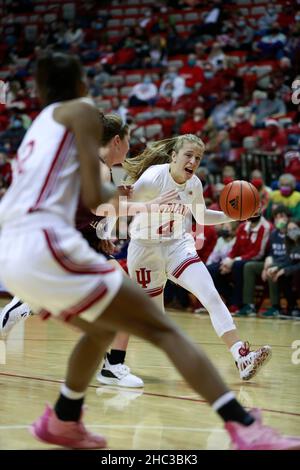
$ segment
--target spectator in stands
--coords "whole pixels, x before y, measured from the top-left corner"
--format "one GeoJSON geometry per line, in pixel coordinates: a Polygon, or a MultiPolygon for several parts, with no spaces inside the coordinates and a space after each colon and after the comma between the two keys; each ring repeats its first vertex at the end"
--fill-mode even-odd
{"type": "Polygon", "coordinates": [[[149,65],[152,67],[161,67],[167,65],[167,60],[166,41],[164,37],[159,35],[155,35],[150,38],[149,45],[150,46],[149,53],[149,59],[150,57],[149,65]]]}
{"type": "Polygon", "coordinates": [[[219,173],[221,165],[228,161],[231,149],[231,144],[228,132],[226,130],[222,130],[218,131],[213,128],[209,133],[209,139],[206,145],[206,156],[204,161],[208,160],[207,161],[207,165],[209,169],[212,173],[219,173]]]}
{"type": "Polygon", "coordinates": [[[194,54],[189,54],[188,57],[187,64],[182,67],[179,71],[179,75],[185,80],[186,92],[191,93],[195,89],[200,88],[204,80],[203,69],[197,65],[197,56],[194,54]]]}
{"type": "Polygon", "coordinates": [[[293,175],[297,181],[297,185],[299,186],[300,180],[300,152],[296,151],[290,151],[285,153],[284,157],[285,163],[285,173],[289,173],[293,175]]]}
{"type": "Polygon", "coordinates": [[[290,212],[285,206],[278,206],[274,211],[273,215],[275,228],[271,232],[267,256],[264,261],[251,261],[244,266],[243,277],[244,275],[243,296],[243,308],[238,312],[238,316],[256,316],[256,308],[254,303],[255,287],[257,277],[261,277],[262,281],[264,282],[268,281],[268,285],[271,303],[271,307],[261,314],[266,318],[271,318],[278,317],[280,313],[280,294],[277,283],[273,282],[270,276],[267,275],[268,268],[284,259],[286,254],[286,246],[285,241],[290,212]]]}
{"type": "Polygon", "coordinates": [[[211,6],[211,9],[207,13],[204,18],[202,25],[198,27],[198,33],[201,35],[210,35],[214,36],[220,33],[222,25],[223,18],[222,17],[222,1],[214,1],[211,6]]]}
{"type": "Polygon", "coordinates": [[[218,226],[217,234],[218,236],[217,242],[214,247],[206,262],[206,266],[212,265],[215,263],[219,263],[228,256],[235,242],[235,238],[236,232],[238,226],[238,222],[234,222],[230,223],[225,223],[218,226]]]}
{"type": "Polygon", "coordinates": [[[258,191],[260,199],[260,209],[263,214],[264,214],[266,210],[269,203],[271,188],[265,185],[265,184],[261,170],[256,169],[251,172],[250,178],[250,182],[255,186],[258,191]]]}
{"type": "Polygon", "coordinates": [[[299,298],[300,260],[300,222],[290,221],[287,226],[287,230],[285,242],[286,242],[286,256],[282,259],[275,261],[272,266],[267,269],[267,276],[270,277],[273,282],[279,282],[279,288],[283,289],[287,302],[287,309],[285,314],[281,315],[281,318],[300,318],[300,310],[297,305],[297,298],[299,298]]]}
{"type": "Polygon", "coordinates": [[[222,262],[228,255],[231,251],[236,239],[236,231],[238,226],[238,222],[228,224],[226,223],[219,226],[217,233],[218,237],[217,243],[215,245],[213,250],[208,258],[206,265],[208,270],[209,271],[220,294],[226,299],[231,299],[233,291],[233,287],[231,283],[220,274],[220,266],[222,262]]]}
{"type": "Polygon", "coordinates": [[[265,122],[266,129],[257,132],[256,135],[258,138],[258,146],[262,151],[271,152],[280,155],[285,150],[287,143],[287,136],[285,130],[281,128],[280,123],[274,119],[267,119],[265,122]]]}
{"type": "Polygon", "coordinates": [[[219,265],[219,271],[215,270],[213,277],[215,283],[224,287],[224,283],[228,283],[227,275],[230,274],[233,280],[234,288],[230,302],[230,311],[235,314],[243,304],[242,291],[243,293],[243,270],[246,263],[252,260],[258,260],[263,259],[269,238],[271,228],[271,224],[261,215],[250,218],[239,226],[236,236],[236,240],[229,254],[219,265]]]}
{"type": "Polygon", "coordinates": [[[279,205],[283,205],[289,209],[291,213],[291,215],[295,220],[300,221],[300,193],[295,190],[296,186],[296,180],[294,176],[290,174],[286,173],[281,175],[279,179],[279,189],[275,190],[270,193],[270,201],[267,210],[266,215],[269,219],[273,210],[279,205]]]}
{"type": "Polygon", "coordinates": [[[201,260],[205,263],[213,250],[217,241],[218,237],[217,232],[214,226],[204,225],[206,226],[201,226],[193,222],[193,233],[195,238],[195,242],[197,252],[201,260]]]}
{"type": "Polygon", "coordinates": [[[206,61],[203,65],[204,80],[201,87],[199,99],[201,100],[201,104],[205,110],[210,111],[213,109],[217,102],[221,102],[224,89],[228,88],[230,83],[228,79],[224,73],[220,72],[216,73],[213,69],[212,65],[206,61]]]}
{"type": "Polygon", "coordinates": [[[203,108],[199,107],[196,107],[193,112],[193,117],[185,121],[182,125],[180,129],[180,133],[183,134],[194,134],[200,137],[204,126],[206,122],[203,108]]]}
{"type": "Polygon", "coordinates": [[[212,46],[211,50],[208,56],[207,60],[212,66],[214,71],[216,72],[223,69],[227,67],[227,57],[224,52],[219,42],[215,42],[212,46]]]}
{"type": "Polygon", "coordinates": [[[278,14],[275,5],[271,4],[266,7],[266,11],[264,15],[260,16],[258,20],[258,27],[260,31],[259,32],[260,35],[266,33],[276,21],[278,17],[278,14]]]}
{"type": "Polygon", "coordinates": [[[10,153],[14,153],[17,149],[20,143],[26,132],[26,129],[23,123],[22,115],[20,114],[19,110],[14,109],[11,113],[9,125],[7,129],[2,133],[0,137],[2,142],[9,142],[10,149],[10,153]]]}
{"type": "Polygon", "coordinates": [[[250,116],[249,109],[245,107],[238,107],[234,112],[233,117],[228,119],[229,125],[229,136],[233,147],[242,147],[244,138],[252,135],[254,130],[252,125],[250,121],[250,116]]]}
{"type": "Polygon", "coordinates": [[[110,79],[111,75],[106,71],[104,69],[104,65],[100,62],[99,62],[94,65],[93,66],[89,71],[94,76],[94,80],[97,85],[102,89],[110,84],[110,79]]]}
{"type": "Polygon", "coordinates": [[[206,51],[206,47],[204,43],[202,42],[197,42],[194,47],[194,52],[196,56],[196,62],[199,67],[203,68],[204,62],[206,62],[206,55],[207,57],[206,51]]]}
{"type": "Polygon", "coordinates": [[[235,37],[239,46],[238,47],[239,50],[251,50],[252,48],[252,44],[255,32],[253,28],[249,26],[244,17],[238,16],[235,21],[235,37]]]}
{"type": "Polygon", "coordinates": [[[257,50],[266,60],[267,58],[274,59],[281,59],[284,55],[284,47],[287,41],[286,35],[281,32],[280,27],[277,23],[274,23],[268,33],[261,38],[259,42],[255,45],[254,50],[257,50]]]}
{"type": "Polygon", "coordinates": [[[268,94],[259,90],[255,90],[253,93],[253,100],[250,104],[252,114],[253,114],[251,119],[255,127],[263,127],[267,118],[275,118],[281,115],[286,114],[286,108],[285,104],[281,98],[278,98],[273,90],[269,90],[268,94]]]}
{"type": "Polygon", "coordinates": [[[234,167],[230,165],[225,165],[222,170],[222,182],[224,185],[228,184],[236,179],[236,172],[234,167]]]}
{"type": "Polygon", "coordinates": [[[209,205],[209,209],[214,210],[218,210],[218,211],[222,210],[219,203],[220,195],[225,186],[223,183],[218,183],[213,185],[213,203],[209,205]]]}
{"type": "MultiPolygon", "coordinates": [[[[287,130],[288,136],[288,145],[292,147],[296,150],[298,150],[300,143],[300,105],[298,105],[295,113],[293,118],[293,122],[289,125],[287,130]]],[[[297,91],[298,95],[299,97],[300,95],[300,87],[297,91]]],[[[300,77],[296,77],[299,81],[300,77]]]]}
{"type": "Polygon", "coordinates": [[[72,49],[73,50],[77,50],[77,49],[82,43],[84,39],[84,34],[82,29],[77,25],[73,22],[69,22],[68,27],[65,33],[64,40],[67,47],[72,49]]]}
{"type": "Polygon", "coordinates": [[[184,78],[179,75],[176,66],[170,66],[167,73],[165,74],[164,79],[161,84],[159,91],[159,95],[162,97],[172,97],[172,104],[176,104],[179,98],[185,94],[185,82],[184,78]]]}
{"type": "Polygon", "coordinates": [[[208,125],[212,125],[218,130],[224,129],[228,123],[228,116],[233,112],[236,107],[237,102],[232,96],[231,92],[228,90],[223,92],[217,104],[213,110],[208,120],[208,125]]]}
{"type": "Polygon", "coordinates": [[[157,99],[158,95],[158,87],[154,84],[150,75],[145,75],[142,83],[136,84],[132,89],[130,93],[129,106],[141,106],[154,105],[157,99]]]}
{"type": "Polygon", "coordinates": [[[124,98],[121,102],[119,98],[113,97],[111,101],[112,106],[109,112],[112,113],[118,114],[121,118],[123,123],[126,124],[127,120],[127,116],[129,112],[128,105],[128,100],[124,98]]]}

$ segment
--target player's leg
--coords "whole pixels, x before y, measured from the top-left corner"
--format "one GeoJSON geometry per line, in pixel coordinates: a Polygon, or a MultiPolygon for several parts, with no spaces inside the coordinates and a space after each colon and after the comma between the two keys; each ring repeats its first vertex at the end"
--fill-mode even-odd
{"type": "Polygon", "coordinates": [[[131,239],[128,249],[127,263],[129,275],[132,280],[141,287],[146,294],[152,299],[160,310],[164,313],[164,289],[167,279],[166,274],[166,270],[163,247],[161,245],[145,246],[131,239]]]}
{"type": "Polygon", "coordinates": [[[256,311],[254,302],[255,288],[255,284],[257,277],[260,277],[263,270],[264,262],[262,261],[250,261],[245,264],[243,272],[244,281],[243,282],[243,306],[237,314],[237,316],[244,317],[252,316],[256,317],[256,311]]]}
{"type": "MultiPolygon", "coordinates": [[[[144,386],[143,380],[139,377],[131,373],[130,368],[125,363],[126,354],[129,341],[129,334],[122,332],[118,332],[109,348],[109,352],[107,351],[104,358],[104,362],[96,377],[98,382],[104,385],[112,385],[129,388],[139,388],[144,386]]],[[[116,260],[112,259],[107,261],[121,271],[125,277],[127,274],[116,260]]]]}
{"type": "MultiPolygon", "coordinates": [[[[150,300],[146,298],[141,290],[125,279],[117,295],[102,315],[96,319],[93,324],[88,324],[79,317],[73,318],[70,322],[88,333],[92,331],[96,334],[101,334],[105,331],[123,330],[149,341],[163,350],[193,389],[203,396],[225,422],[225,427],[229,433],[235,448],[253,449],[300,448],[300,439],[285,439],[271,429],[263,426],[259,412],[254,411],[253,415],[248,413],[239,403],[224,383],[219,374],[204,353],[196,347],[192,343],[167,316],[161,314],[160,310],[150,300]],[[124,315],[118,315],[121,310],[124,315]]],[[[74,370],[75,375],[79,372],[74,370]]]]}
{"type": "Polygon", "coordinates": [[[260,348],[256,351],[250,351],[249,344],[242,341],[239,335],[230,313],[216,289],[209,273],[203,262],[195,256],[191,257],[190,248],[187,244],[186,249],[181,242],[173,252],[174,259],[180,260],[180,257],[185,255],[186,259],[178,263],[178,267],[174,269],[174,263],[170,264],[170,278],[186,289],[194,294],[207,310],[210,316],[212,324],[217,334],[224,342],[231,352],[239,370],[240,376],[243,380],[248,380],[254,376],[259,369],[271,357],[271,349],[268,345],[260,348]],[[187,258],[190,257],[190,262],[187,258]]]}
{"type": "Polygon", "coordinates": [[[4,306],[0,313],[0,338],[5,339],[8,335],[14,326],[20,322],[25,320],[32,314],[30,307],[27,303],[23,303],[18,297],[14,297],[8,304],[4,306]]]}

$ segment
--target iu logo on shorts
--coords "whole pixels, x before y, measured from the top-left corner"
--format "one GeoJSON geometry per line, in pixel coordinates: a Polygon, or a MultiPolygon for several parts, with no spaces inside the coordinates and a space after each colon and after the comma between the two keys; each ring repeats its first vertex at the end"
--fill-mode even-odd
{"type": "Polygon", "coordinates": [[[151,281],[151,270],[146,270],[146,268],[141,268],[140,270],[136,270],[136,273],[137,281],[143,288],[147,288],[147,286],[151,281]]]}

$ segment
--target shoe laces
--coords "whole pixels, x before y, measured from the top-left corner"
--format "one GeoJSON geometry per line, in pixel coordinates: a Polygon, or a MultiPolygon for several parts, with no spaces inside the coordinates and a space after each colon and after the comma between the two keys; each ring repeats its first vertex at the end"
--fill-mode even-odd
{"type": "Polygon", "coordinates": [[[116,372],[121,375],[124,376],[128,375],[130,372],[130,368],[125,364],[121,363],[114,366],[116,372]]]}
{"type": "Polygon", "coordinates": [[[239,351],[238,351],[240,356],[244,357],[248,355],[250,351],[250,345],[248,341],[246,342],[244,342],[243,346],[240,347],[239,351]]]}

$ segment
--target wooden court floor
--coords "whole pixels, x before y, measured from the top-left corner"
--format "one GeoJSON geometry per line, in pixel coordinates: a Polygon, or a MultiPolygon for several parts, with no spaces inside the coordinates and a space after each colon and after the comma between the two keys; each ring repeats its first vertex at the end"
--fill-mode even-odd
{"type": "MultiPolygon", "coordinates": [[[[110,449],[228,449],[228,438],[222,428],[222,423],[202,399],[187,386],[164,355],[153,347],[133,337],[130,342],[127,362],[135,373],[141,376],[145,383],[144,391],[119,389],[112,387],[98,386],[95,380],[90,385],[87,396],[88,408],[85,421],[92,430],[107,435],[110,449]]],[[[298,339],[300,349],[300,321],[250,319],[236,319],[243,340],[248,339],[253,346],[268,344],[273,346],[273,358],[257,377],[250,382],[241,382],[230,355],[213,331],[208,316],[204,314],[198,315],[182,312],[170,312],[171,316],[197,344],[201,344],[245,407],[259,407],[263,409],[266,423],[277,427],[286,434],[300,434],[300,354],[291,345],[298,339]]],[[[24,324],[16,327],[7,341],[6,354],[6,364],[0,364],[0,449],[47,449],[51,447],[33,440],[26,427],[43,411],[45,402],[53,403],[57,395],[60,383],[64,376],[68,355],[78,335],[72,330],[52,321],[42,322],[38,317],[32,317],[24,324]]],[[[1,299],[0,306],[5,303],[1,299]]]]}

